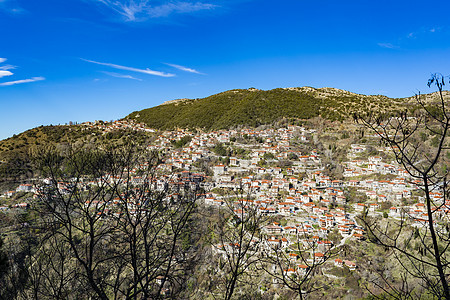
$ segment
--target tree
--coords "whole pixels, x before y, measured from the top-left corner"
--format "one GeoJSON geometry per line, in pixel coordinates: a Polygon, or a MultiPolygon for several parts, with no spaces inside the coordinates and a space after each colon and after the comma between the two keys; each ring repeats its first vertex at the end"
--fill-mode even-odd
{"type": "Polygon", "coordinates": [[[50,298],[59,299],[78,291],[77,298],[122,299],[156,299],[168,294],[175,295],[184,288],[189,269],[195,261],[190,259],[194,256],[189,244],[183,240],[190,232],[189,222],[196,209],[196,201],[198,194],[198,183],[185,179],[159,177],[158,168],[163,158],[157,153],[147,151],[128,141],[124,145],[94,149],[69,147],[61,150],[54,149],[38,152],[37,159],[38,167],[48,177],[47,184],[40,187],[39,210],[41,217],[41,242],[34,255],[30,259],[30,271],[34,277],[34,295],[47,294],[50,298]]]}
{"type": "Polygon", "coordinates": [[[10,242],[6,245],[0,236],[0,299],[18,299],[24,298],[24,294],[25,284],[28,278],[27,266],[25,260],[27,253],[26,249],[23,246],[23,242],[22,238],[17,238],[17,240],[10,242]]]}
{"type": "Polygon", "coordinates": [[[265,261],[267,265],[264,269],[276,282],[296,293],[300,299],[305,299],[310,295],[324,287],[316,280],[315,276],[319,271],[321,266],[331,259],[336,256],[339,251],[331,241],[325,239],[319,240],[319,236],[313,236],[304,228],[295,228],[295,234],[290,234],[289,239],[285,237],[272,237],[269,244],[265,249],[265,261]],[[281,242],[273,244],[274,239],[281,242]]]}
{"type": "Polygon", "coordinates": [[[272,160],[276,157],[271,153],[269,152],[265,152],[263,156],[263,159],[266,160],[272,160]]]}
{"type": "MultiPolygon", "coordinates": [[[[10,267],[7,255],[3,249],[3,247],[4,243],[2,238],[0,235],[0,281],[2,284],[2,286],[6,286],[5,279],[8,273],[10,267]]],[[[4,291],[2,290],[0,290],[0,295],[3,295],[4,291]]]]}
{"type": "Polygon", "coordinates": [[[445,94],[444,87],[449,78],[436,74],[431,77],[428,83],[429,88],[433,85],[437,88],[437,93],[429,95],[415,95],[415,106],[412,102],[408,108],[395,115],[371,112],[364,115],[354,116],[359,122],[376,133],[384,144],[389,147],[397,162],[402,166],[409,176],[411,182],[417,185],[422,192],[425,210],[422,215],[414,216],[405,209],[399,218],[386,221],[366,217],[362,219],[367,229],[372,241],[390,250],[392,255],[406,272],[409,279],[404,278],[403,285],[376,285],[387,293],[394,297],[401,298],[405,297],[419,298],[423,291],[427,291],[440,299],[450,299],[450,292],[448,283],[450,256],[447,250],[450,246],[448,214],[448,197],[449,193],[448,182],[448,170],[449,160],[445,156],[449,148],[450,111],[448,99],[445,94]],[[411,285],[405,290],[406,280],[414,280],[420,285],[411,285]],[[433,138],[428,142],[422,141],[428,136],[433,138]]]}
{"type": "MultiPolygon", "coordinates": [[[[233,193],[225,194],[221,197],[225,205],[214,210],[215,219],[212,230],[214,239],[212,241],[213,251],[219,256],[218,268],[221,274],[218,280],[220,297],[227,300],[232,299],[235,295],[237,290],[248,284],[254,284],[254,276],[259,276],[257,268],[262,261],[260,256],[262,243],[261,229],[270,218],[263,212],[268,204],[252,199],[250,190],[246,192],[241,189],[233,193]]],[[[252,286],[254,291],[257,286],[252,286]]],[[[244,296],[241,291],[240,296],[244,296]]]]}
{"type": "Polygon", "coordinates": [[[226,147],[222,144],[224,143],[216,143],[216,144],[212,149],[212,151],[216,154],[220,156],[226,156],[228,155],[228,151],[226,147]]]}

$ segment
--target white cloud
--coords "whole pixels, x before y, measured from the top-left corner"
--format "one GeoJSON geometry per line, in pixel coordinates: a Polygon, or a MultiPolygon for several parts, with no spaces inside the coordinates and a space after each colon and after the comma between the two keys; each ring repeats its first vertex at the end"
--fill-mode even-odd
{"type": "Polygon", "coordinates": [[[116,72],[111,72],[103,71],[102,73],[106,74],[110,76],[118,78],[131,79],[135,80],[142,81],[142,79],[137,78],[130,75],[115,73],[116,72]]]}
{"type": "Polygon", "coordinates": [[[6,61],[8,59],[4,58],[0,58],[0,63],[2,63],[6,61]]]}
{"type": "Polygon", "coordinates": [[[180,65],[174,64],[164,63],[167,65],[180,70],[182,71],[198,74],[205,75],[205,74],[198,71],[194,69],[186,67],[180,65]]]}
{"type": "Polygon", "coordinates": [[[105,63],[84,59],[81,60],[85,60],[84,61],[100,65],[108,66],[114,68],[129,71],[135,72],[164,77],[173,77],[176,75],[174,74],[151,70],[147,68],[145,69],[140,69],[131,67],[123,66],[109,63],[105,63]]]}
{"type": "Polygon", "coordinates": [[[0,78],[13,75],[13,73],[9,71],[1,70],[0,71],[0,78]]]}
{"type": "Polygon", "coordinates": [[[174,13],[190,13],[203,10],[210,10],[216,8],[217,5],[199,2],[171,1],[167,3],[156,5],[152,5],[150,0],[89,0],[100,3],[124,17],[126,21],[142,21],[151,18],[166,17],[174,13]]]}
{"type": "Polygon", "coordinates": [[[21,80],[6,82],[0,83],[0,86],[9,86],[18,84],[34,82],[39,81],[45,80],[45,78],[43,77],[32,77],[34,78],[21,80]]]}
{"type": "Polygon", "coordinates": [[[0,70],[6,70],[15,69],[16,67],[17,66],[7,65],[3,65],[5,66],[0,66],[0,70]]]}

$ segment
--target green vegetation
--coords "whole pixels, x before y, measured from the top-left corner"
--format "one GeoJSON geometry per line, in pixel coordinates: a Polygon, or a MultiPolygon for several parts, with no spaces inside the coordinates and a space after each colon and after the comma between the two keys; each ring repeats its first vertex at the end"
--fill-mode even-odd
{"type": "Polygon", "coordinates": [[[230,153],[229,152],[225,146],[221,143],[217,143],[212,150],[214,153],[220,156],[229,156],[230,153]]]}
{"type": "Polygon", "coordinates": [[[26,179],[35,176],[31,158],[32,154],[43,147],[55,146],[60,149],[64,149],[68,144],[83,145],[90,147],[95,147],[103,143],[107,143],[113,145],[132,135],[134,141],[141,144],[145,143],[150,137],[148,133],[124,130],[119,130],[105,133],[104,131],[97,129],[93,129],[82,126],[76,126],[62,125],[54,126],[50,125],[37,127],[24,132],[7,139],[0,141],[0,189],[4,189],[11,188],[16,185],[18,181],[26,179]]]}
{"type": "Polygon", "coordinates": [[[185,136],[175,141],[170,142],[174,145],[175,148],[181,148],[187,144],[192,140],[192,137],[190,136],[185,136]]]}
{"type": "Polygon", "coordinates": [[[131,113],[126,118],[145,123],[152,128],[163,129],[188,128],[200,128],[208,130],[229,128],[241,125],[254,127],[264,124],[270,124],[283,118],[308,119],[319,116],[331,120],[341,120],[348,119],[354,112],[376,109],[380,111],[392,111],[403,101],[382,96],[364,96],[334,89],[322,88],[324,89],[303,88],[285,89],[279,88],[267,91],[257,90],[231,90],[201,99],[194,99],[165,104],[131,113]]]}

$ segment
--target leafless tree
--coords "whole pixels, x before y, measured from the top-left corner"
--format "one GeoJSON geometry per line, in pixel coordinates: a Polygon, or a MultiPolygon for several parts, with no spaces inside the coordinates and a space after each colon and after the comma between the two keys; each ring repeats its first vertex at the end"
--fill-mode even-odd
{"type": "MultiPolygon", "coordinates": [[[[41,168],[49,178],[47,184],[41,187],[39,200],[42,226],[47,228],[46,234],[50,236],[37,251],[37,259],[29,267],[36,272],[36,283],[49,282],[46,286],[55,291],[55,299],[59,299],[66,287],[75,284],[86,287],[86,294],[79,297],[86,298],[93,296],[100,299],[155,299],[163,297],[176,297],[176,293],[183,287],[190,261],[189,245],[182,245],[184,236],[189,233],[188,224],[196,208],[197,186],[188,181],[180,182],[174,177],[161,179],[157,173],[162,159],[158,153],[151,152],[130,143],[118,147],[99,149],[76,149],[70,147],[61,151],[46,151],[39,153],[38,161],[41,168]],[[53,254],[57,261],[42,269],[41,259],[53,254]],[[50,275],[42,274],[50,268],[50,275]]],[[[44,285],[40,285],[38,293],[43,293],[44,285]]]]}
{"type": "Polygon", "coordinates": [[[217,268],[220,273],[218,281],[220,289],[218,297],[228,300],[236,296],[236,291],[242,287],[249,284],[253,284],[252,275],[256,275],[257,271],[257,267],[261,262],[260,252],[262,244],[261,235],[261,229],[270,218],[264,212],[267,204],[254,200],[251,192],[241,190],[233,191],[224,194],[221,198],[223,205],[214,210],[214,227],[212,230],[215,238],[211,241],[214,253],[219,259],[219,264],[217,268]]]}
{"type": "Polygon", "coordinates": [[[395,115],[390,113],[384,114],[372,112],[363,115],[355,116],[357,120],[377,134],[383,143],[389,147],[396,160],[408,173],[412,182],[416,184],[422,192],[425,211],[420,216],[412,215],[409,210],[404,210],[399,218],[393,218],[387,221],[365,217],[363,221],[368,231],[370,240],[390,250],[391,254],[407,273],[409,278],[416,279],[418,284],[409,284],[407,290],[403,281],[403,286],[383,285],[387,293],[394,297],[402,298],[409,297],[416,299],[425,291],[440,299],[450,299],[450,292],[448,284],[450,259],[448,249],[450,245],[448,216],[449,210],[448,197],[449,193],[448,184],[450,111],[449,104],[444,87],[449,78],[436,74],[431,77],[427,85],[437,87],[437,93],[429,95],[416,94],[415,103],[410,103],[409,107],[395,115]]]}
{"type": "Polygon", "coordinates": [[[270,240],[271,244],[266,247],[265,256],[265,260],[267,264],[265,271],[270,274],[274,282],[293,291],[298,295],[299,299],[304,299],[309,295],[319,290],[323,287],[316,279],[321,269],[320,267],[335,257],[339,251],[335,246],[333,249],[333,243],[326,239],[320,239],[319,236],[315,236],[310,233],[303,227],[299,228],[295,228],[295,234],[289,235],[289,240],[285,237],[275,237],[270,240]],[[283,240],[288,244],[283,245],[283,240]]]}

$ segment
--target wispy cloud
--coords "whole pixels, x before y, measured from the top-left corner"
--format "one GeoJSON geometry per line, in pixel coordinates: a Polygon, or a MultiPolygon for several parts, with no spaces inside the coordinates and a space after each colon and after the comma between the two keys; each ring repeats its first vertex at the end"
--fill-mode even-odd
{"type": "Polygon", "coordinates": [[[156,71],[147,68],[145,69],[141,69],[130,67],[108,63],[99,62],[80,58],[84,61],[100,65],[102,65],[110,67],[117,69],[135,72],[158,76],[163,77],[173,77],[176,75],[175,74],[156,71]]]}
{"type": "Polygon", "coordinates": [[[28,83],[33,82],[45,80],[45,78],[43,77],[32,77],[34,78],[19,80],[13,81],[0,83],[0,86],[8,86],[20,84],[24,83],[28,83]]]}
{"type": "Polygon", "coordinates": [[[149,18],[153,18],[166,17],[175,13],[190,13],[203,10],[210,10],[215,8],[218,6],[213,4],[200,2],[172,1],[156,5],[150,3],[155,1],[145,0],[87,0],[90,1],[94,1],[100,3],[119,14],[127,21],[143,21],[149,18]]]}
{"type": "Polygon", "coordinates": [[[159,6],[152,7],[147,10],[148,15],[153,18],[164,17],[168,16],[173,13],[190,13],[203,10],[210,10],[215,8],[218,6],[211,4],[198,2],[194,3],[184,2],[174,2],[176,3],[171,2],[171,3],[164,4],[159,6]]]}
{"type": "Polygon", "coordinates": [[[8,59],[4,58],[0,58],[0,63],[2,63],[6,61],[8,59]]]}
{"type": "Polygon", "coordinates": [[[167,65],[180,70],[182,71],[198,74],[205,75],[205,74],[198,71],[194,69],[179,65],[175,64],[165,63],[167,65]]]}
{"type": "Polygon", "coordinates": [[[381,42],[377,44],[380,47],[390,49],[405,49],[409,47],[416,42],[425,42],[426,39],[431,39],[439,35],[443,31],[441,27],[436,26],[434,27],[430,27],[420,28],[416,30],[405,33],[396,39],[389,42],[381,42]]]}
{"type": "Polygon", "coordinates": [[[414,32],[410,32],[407,36],[408,39],[415,39],[422,36],[426,36],[427,35],[436,33],[440,31],[441,29],[441,27],[432,27],[430,28],[424,28],[420,30],[414,32]]]}
{"type": "Polygon", "coordinates": [[[9,70],[17,68],[15,67],[17,66],[9,65],[3,65],[5,66],[0,66],[0,70],[9,70]]]}
{"type": "Polygon", "coordinates": [[[392,49],[398,49],[399,47],[399,46],[391,44],[392,43],[378,43],[378,47],[379,46],[383,48],[392,49]]]}
{"type": "Polygon", "coordinates": [[[9,76],[13,75],[13,73],[9,71],[1,70],[0,71],[0,78],[7,76],[9,76]]]}
{"type": "Polygon", "coordinates": [[[118,78],[131,79],[135,80],[142,81],[142,79],[134,77],[130,75],[116,73],[114,72],[110,72],[104,71],[101,73],[103,73],[110,76],[118,78]]]}

